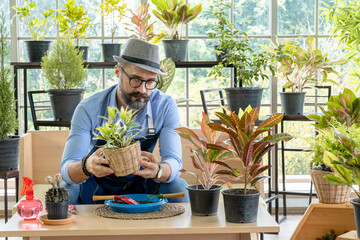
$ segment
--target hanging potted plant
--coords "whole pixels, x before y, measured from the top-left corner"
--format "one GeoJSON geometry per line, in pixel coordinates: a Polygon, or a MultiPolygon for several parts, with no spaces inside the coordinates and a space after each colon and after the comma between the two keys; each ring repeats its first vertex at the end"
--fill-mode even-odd
{"type": "Polygon", "coordinates": [[[6,57],[9,55],[10,48],[7,42],[8,32],[6,26],[4,11],[1,11],[0,20],[0,170],[18,169],[19,149],[19,137],[13,137],[9,135],[13,134],[18,127],[18,121],[16,115],[16,106],[14,96],[14,91],[12,87],[12,79],[11,68],[5,66],[6,57]]]}
{"type": "MultiPolygon", "coordinates": [[[[227,222],[242,223],[256,222],[257,218],[257,214],[260,191],[255,189],[250,189],[249,186],[255,186],[256,183],[269,177],[260,175],[270,168],[270,165],[262,166],[262,158],[274,145],[274,143],[281,141],[287,141],[293,138],[289,134],[285,133],[270,135],[271,129],[282,120],[284,114],[274,114],[264,121],[255,129],[255,122],[259,117],[259,109],[248,107],[243,113],[240,109],[239,116],[232,112],[228,111],[227,114],[217,111],[216,116],[221,120],[221,124],[217,123],[210,123],[208,124],[211,129],[227,133],[230,139],[229,147],[229,151],[235,154],[235,159],[240,166],[231,170],[223,170],[221,173],[228,176],[233,180],[242,180],[244,183],[244,189],[230,189],[222,191],[224,199],[225,214],[227,222]],[[269,135],[262,136],[267,131],[269,135]]],[[[219,145],[207,145],[211,149],[219,149],[219,145]]]]}
{"type": "Polygon", "coordinates": [[[221,55],[222,61],[217,65],[212,68],[207,77],[217,79],[223,76],[223,71],[224,67],[232,66],[236,70],[234,73],[237,80],[233,83],[233,87],[229,88],[225,88],[227,103],[231,110],[238,113],[239,109],[245,110],[249,104],[252,108],[256,107],[260,109],[263,88],[253,87],[253,82],[260,80],[268,79],[267,73],[265,75],[265,70],[273,71],[271,66],[268,62],[265,53],[261,51],[255,52],[248,38],[246,33],[236,29],[234,24],[230,23],[228,15],[231,6],[228,0],[214,0],[210,6],[215,19],[213,22],[213,26],[208,33],[209,38],[214,39],[211,44],[216,46],[216,51],[217,55],[221,55]]]}
{"type": "Polygon", "coordinates": [[[268,51],[268,56],[273,67],[276,68],[276,72],[272,72],[274,76],[276,76],[286,81],[283,88],[292,90],[289,92],[280,92],[280,96],[282,108],[282,112],[286,114],[303,114],[303,109],[305,102],[305,95],[304,88],[322,84],[326,82],[338,84],[328,77],[330,73],[339,74],[331,67],[335,65],[342,65],[347,63],[347,59],[342,59],[331,61],[328,58],[326,52],[324,55],[315,45],[314,37],[310,36],[306,40],[307,49],[303,49],[296,40],[285,40],[281,42],[278,38],[275,44],[271,42],[269,46],[261,46],[268,51]]]}
{"type": "Polygon", "coordinates": [[[79,54],[79,50],[77,50],[70,39],[65,38],[63,39],[58,39],[55,44],[51,52],[48,52],[43,58],[43,62],[41,63],[41,67],[44,72],[47,81],[51,88],[47,91],[50,97],[51,104],[54,117],[57,120],[70,121],[77,105],[79,104],[82,99],[85,89],[77,89],[82,85],[83,81],[87,75],[86,69],[83,58],[79,54]]]}
{"type": "Polygon", "coordinates": [[[215,185],[220,182],[225,183],[225,182],[217,172],[219,165],[223,166],[229,169],[233,169],[224,162],[225,161],[233,158],[233,153],[224,147],[220,147],[217,149],[209,149],[208,145],[217,145],[221,146],[221,142],[219,140],[220,132],[211,129],[208,125],[210,122],[208,115],[202,112],[202,121],[198,122],[201,127],[201,131],[205,138],[203,139],[190,129],[186,127],[181,127],[174,129],[182,138],[187,139],[194,145],[192,146],[187,146],[190,150],[192,154],[191,158],[193,165],[198,171],[200,173],[194,173],[184,169],[179,171],[183,173],[190,173],[196,177],[198,184],[188,186],[191,209],[193,215],[206,216],[217,215],[219,195],[221,189],[221,185],[215,185]]]}
{"type": "Polygon", "coordinates": [[[134,125],[136,117],[137,111],[133,111],[127,108],[128,107],[119,109],[114,107],[108,107],[108,117],[102,116],[106,121],[102,126],[98,127],[94,133],[95,137],[106,142],[102,147],[104,148],[104,153],[109,162],[110,168],[113,169],[116,176],[126,176],[140,169],[141,150],[139,141],[133,141],[136,137],[143,129],[138,125],[134,125]]]}
{"type": "Polygon", "coordinates": [[[46,10],[42,13],[44,19],[40,20],[38,18],[34,18],[33,13],[37,5],[29,0],[24,0],[24,6],[20,7],[16,6],[11,7],[16,11],[16,13],[19,17],[25,19],[28,26],[31,39],[30,41],[25,41],[26,46],[29,60],[31,62],[40,62],[42,58],[48,50],[50,45],[51,41],[44,41],[44,37],[48,34],[51,29],[54,22],[55,22],[54,11],[50,8],[46,10]]]}
{"type": "Polygon", "coordinates": [[[197,17],[200,13],[202,9],[202,5],[200,4],[192,8],[191,9],[190,4],[186,4],[186,0],[152,0],[152,3],[156,6],[157,10],[152,10],[153,14],[165,25],[168,30],[168,32],[161,30],[159,36],[152,39],[152,43],[157,43],[162,41],[164,45],[165,54],[166,58],[172,58],[174,62],[185,61],[188,47],[189,40],[183,40],[182,34],[184,26],[197,17]],[[166,36],[170,40],[163,40],[166,36]]]}
{"type": "Polygon", "coordinates": [[[87,42],[86,31],[88,27],[92,25],[91,20],[87,15],[83,7],[84,6],[79,6],[75,5],[75,0],[69,0],[65,3],[63,3],[64,9],[59,9],[58,11],[59,13],[57,18],[57,22],[59,26],[59,32],[63,34],[64,37],[69,37],[76,42],[76,48],[78,48],[80,53],[82,52],[82,56],[85,61],[87,61],[88,55],[88,46],[78,46],[83,41],[87,42]]]}
{"type": "Polygon", "coordinates": [[[102,15],[107,17],[107,16],[111,15],[111,43],[102,43],[102,50],[104,62],[115,62],[114,58],[113,60],[113,55],[120,56],[121,50],[121,44],[115,43],[114,44],[115,29],[116,31],[115,19],[117,19],[116,24],[120,24],[122,19],[125,15],[126,7],[127,6],[124,2],[124,0],[104,0],[100,5],[101,13],[102,15]]]}
{"type": "Polygon", "coordinates": [[[56,174],[58,175],[55,175],[54,179],[50,176],[46,177],[46,181],[53,186],[46,192],[45,197],[45,204],[47,212],[47,218],[50,219],[66,219],[68,215],[69,198],[69,194],[68,191],[64,186],[60,186],[61,178],[61,174],[56,174]]]}

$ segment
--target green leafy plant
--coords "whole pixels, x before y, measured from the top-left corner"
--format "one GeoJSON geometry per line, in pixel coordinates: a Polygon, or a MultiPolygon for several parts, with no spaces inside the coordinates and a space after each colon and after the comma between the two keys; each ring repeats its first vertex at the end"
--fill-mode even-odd
{"type": "Polygon", "coordinates": [[[281,41],[277,38],[276,43],[270,42],[270,46],[261,46],[268,51],[268,56],[271,61],[271,64],[278,70],[272,74],[287,81],[283,87],[284,88],[290,88],[292,92],[302,92],[305,87],[319,85],[325,82],[329,82],[336,85],[338,84],[327,76],[331,73],[339,74],[331,67],[335,65],[342,65],[347,63],[348,59],[342,59],[331,61],[328,58],[326,53],[324,54],[315,46],[315,42],[313,36],[309,36],[306,41],[307,46],[304,50],[296,40],[287,40],[281,41]]]}
{"type": "Polygon", "coordinates": [[[43,58],[41,63],[41,67],[52,89],[68,89],[79,88],[87,74],[86,69],[87,67],[83,65],[85,61],[83,60],[81,55],[79,55],[79,52],[75,47],[70,39],[65,38],[61,38],[56,41],[51,52],[47,52],[43,58]]]}
{"type": "MultiPolygon", "coordinates": [[[[132,28],[125,28],[128,30],[134,33],[129,37],[136,38],[146,41],[150,41],[152,38],[156,36],[154,33],[154,27],[153,25],[155,22],[149,24],[149,19],[150,21],[151,16],[149,13],[149,5],[151,4],[145,4],[145,2],[143,2],[138,8],[136,13],[130,10],[133,16],[131,17],[131,21],[135,26],[132,28]]],[[[126,24],[129,25],[130,27],[130,24],[126,24]]]]}
{"type": "Polygon", "coordinates": [[[326,233],[326,235],[320,238],[316,238],[316,240],[336,240],[337,236],[337,233],[336,235],[334,230],[330,230],[332,231],[326,233]]]}
{"type": "Polygon", "coordinates": [[[193,165],[200,173],[197,174],[192,172],[185,169],[180,170],[180,172],[185,173],[189,173],[195,176],[197,180],[202,186],[206,190],[211,189],[212,186],[218,182],[226,183],[216,171],[220,165],[232,170],[230,166],[223,161],[225,161],[233,158],[233,153],[229,151],[225,148],[213,149],[208,148],[208,144],[217,145],[221,146],[221,142],[219,140],[220,132],[211,129],[208,124],[210,123],[209,116],[202,112],[202,118],[201,122],[198,122],[201,127],[201,130],[206,139],[203,139],[190,129],[186,127],[181,127],[174,129],[181,137],[190,141],[194,146],[187,146],[192,154],[191,158],[193,165]]]}
{"type": "Polygon", "coordinates": [[[233,179],[244,180],[244,194],[247,194],[248,186],[254,186],[256,183],[269,177],[270,176],[261,176],[259,175],[271,167],[270,165],[262,166],[261,164],[263,156],[274,146],[274,143],[281,141],[287,141],[293,138],[292,136],[286,133],[276,134],[270,135],[272,128],[282,120],[284,114],[274,114],[264,121],[257,127],[255,127],[255,122],[259,117],[259,109],[248,107],[244,112],[240,111],[239,116],[232,112],[228,111],[227,113],[217,112],[216,115],[220,120],[222,124],[216,123],[210,123],[208,124],[211,129],[227,133],[230,139],[228,149],[215,144],[208,144],[208,149],[221,149],[233,152],[235,155],[235,159],[240,164],[240,168],[235,168],[232,170],[223,170],[221,173],[229,176],[233,179]],[[266,137],[262,134],[266,132],[270,133],[266,137]]]}
{"type": "Polygon", "coordinates": [[[52,185],[52,188],[51,188],[46,192],[45,199],[46,202],[65,202],[69,201],[69,195],[68,191],[64,186],[60,186],[61,179],[61,175],[60,174],[56,174],[54,178],[54,180],[51,176],[47,176],[46,179],[47,182],[52,185]]]}
{"type": "Polygon", "coordinates": [[[158,74],[157,76],[158,86],[157,84],[157,89],[162,90],[160,91],[166,92],[167,90],[174,78],[175,74],[176,67],[174,62],[171,58],[167,58],[160,61],[160,69],[162,69],[167,72],[167,75],[162,75],[158,74]]]}
{"type": "Polygon", "coordinates": [[[92,25],[90,19],[84,9],[83,6],[79,6],[75,5],[75,0],[69,0],[65,3],[63,3],[64,9],[58,9],[59,13],[57,19],[59,26],[59,32],[63,34],[65,38],[66,37],[70,37],[76,41],[76,46],[79,46],[81,40],[87,42],[86,31],[87,28],[92,25]]]}
{"type": "Polygon", "coordinates": [[[9,36],[6,26],[6,22],[4,12],[2,9],[0,17],[0,139],[4,139],[8,138],[8,135],[14,132],[18,127],[18,122],[16,116],[16,111],[14,95],[14,91],[12,87],[12,78],[11,71],[10,67],[5,67],[5,62],[6,58],[9,54],[10,48],[6,41],[8,34],[9,36]]]}
{"type": "Polygon", "coordinates": [[[163,30],[160,31],[159,36],[153,38],[151,43],[156,43],[160,42],[163,38],[167,37],[171,39],[182,39],[183,27],[198,16],[202,10],[202,5],[200,4],[192,8],[191,9],[190,4],[186,4],[186,0],[152,0],[152,3],[156,6],[157,10],[152,10],[153,14],[168,28],[168,33],[163,30]]]}
{"type": "Polygon", "coordinates": [[[94,136],[98,139],[106,141],[106,143],[103,147],[107,149],[114,149],[127,147],[133,143],[134,139],[143,129],[138,125],[134,125],[136,117],[137,111],[133,111],[127,108],[129,107],[119,109],[114,107],[108,107],[108,117],[101,117],[107,121],[103,125],[95,129],[100,133],[98,134],[94,133],[94,136]]]}
{"type": "Polygon", "coordinates": [[[116,27],[115,22],[115,15],[117,12],[118,19],[117,24],[119,24],[124,16],[125,16],[126,8],[127,5],[124,2],[124,0],[104,0],[103,3],[100,4],[101,13],[103,16],[107,16],[111,15],[111,35],[112,43],[114,42],[115,30],[116,27]]]}
{"type": "Polygon", "coordinates": [[[50,8],[46,10],[42,13],[42,14],[44,18],[45,19],[39,20],[39,18],[34,18],[33,14],[34,10],[37,6],[36,4],[28,0],[24,0],[24,6],[20,7],[19,6],[15,6],[11,7],[16,11],[16,13],[20,18],[24,18],[29,28],[29,32],[32,40],[43,40],[46,34],[48,34],[51,29],[54,22],[55,22],[54,12],[55,11],[50,8]]]}
{"type": "Polygon", "coordinates": [[[208,76],[212,78],[219,78],[223,76],[223,68],[230,65],[236,68],[238,83],[239,81],[239,86],[248,86],[252,85],[254,81],[268,79],[268,75],[264,71],[268,69],[273,72],[273,67],[269,64],[264,51],[255,52],[250,42],[246,33],[236,29],[234,24],[229,21],[228,13],[231,8],[230,2],[227,0],[215,0],[211,2],[210,8],[213,16],[215,17],[215,21],[212,22],[212,28],[207,33],[210,38],[215,40],[209,44],[216,46],[216,54],[221,56],[224,59],[219,64],[213,67],[208,76]]]}

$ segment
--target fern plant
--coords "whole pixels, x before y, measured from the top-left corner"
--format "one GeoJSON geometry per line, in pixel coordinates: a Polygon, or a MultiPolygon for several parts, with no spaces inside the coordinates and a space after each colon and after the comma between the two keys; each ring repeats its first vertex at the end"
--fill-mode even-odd
{"type": "Polygon", "coordinates": [[[108,107],[108,117],[101,116],[107,121],[103,125],[95,129],[100,133],[97,135],[94,131],[95,138],[106,141],[106,143],[102,147],[109,149],[115,149],[127,147],[133,143],[134,139],[143,129],[138,125],[134,125],[136,117],[137,111],[133,111],[127,108],[121,107],[120,109],[113,107],[108,107]]]}
{"type": "Polygon", "coordinates": [[[59,38],[55,44],[52,51],[46,53],[42,60],[41,67],[48,81],[48,83],[52,89],[70,89],[79,88],[83,82],[84,79],[87,75],[86,68],[83,63],[85,62],[79,52],[72,43],[71,39],[63,38],[59,38]]]}

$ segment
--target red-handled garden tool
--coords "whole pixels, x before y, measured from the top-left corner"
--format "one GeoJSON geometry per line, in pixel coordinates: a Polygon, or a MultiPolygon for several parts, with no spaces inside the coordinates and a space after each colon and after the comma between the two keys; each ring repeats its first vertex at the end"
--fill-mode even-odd
{"type": "Polygon", "coordinates": [[[126,196],[115,195],[99,196],[94,195],[93,197],[93,201],[106,200],[110,199],[113,200],[111,199],[117,200],[121,200],[128,204],[130,204],[134,205],[139,204],[138,202],[131,198],[126,196]]]}

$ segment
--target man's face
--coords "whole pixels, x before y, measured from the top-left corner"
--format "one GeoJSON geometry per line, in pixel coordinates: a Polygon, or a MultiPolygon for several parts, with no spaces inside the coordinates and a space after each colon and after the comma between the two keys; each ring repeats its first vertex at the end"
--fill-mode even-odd
{"type": "Polygon", "coordinates": [[[115,72],[117,76],[120,80],[119,81],[119,90],[121,95],[126,105],[135,110],[139,110],[145,107],[150,98],[152,90],[146,89],[152,87],[151,82],[156,80],[157,74],[143,69],[134,65],[128,64],[123,70],[118,66],[115,67],[115,72]],[[145,82],[141,82],[142,80],[149,81],[146,85],[145,82]],[[142,84],[139,86],[137,85],[142,84]]]}

